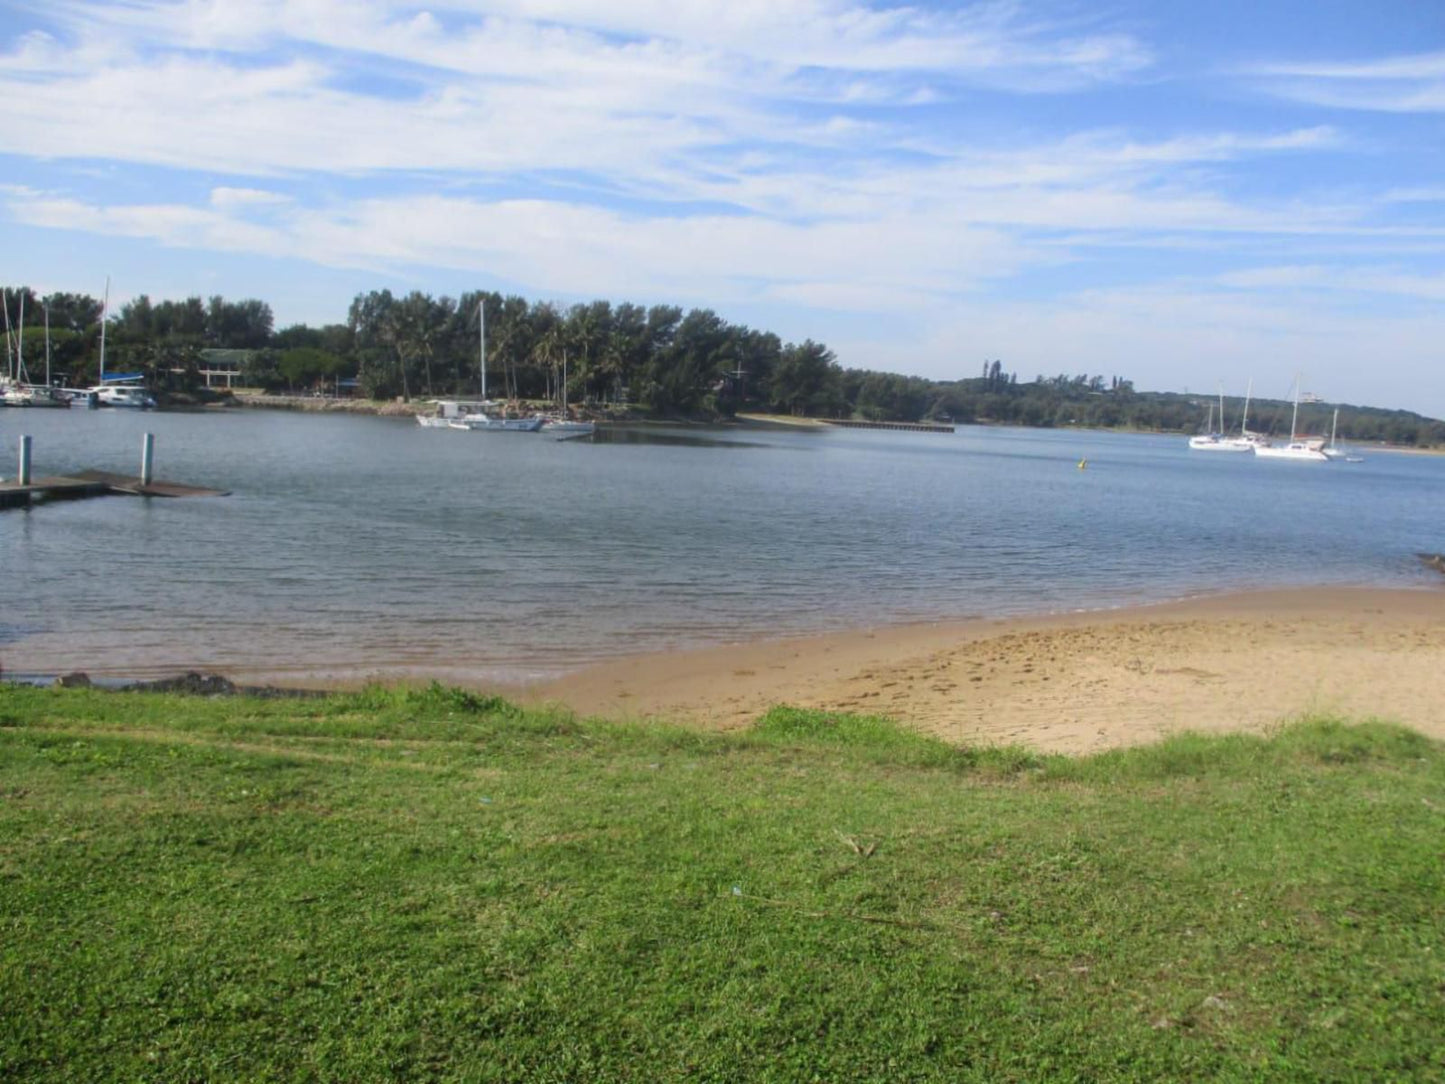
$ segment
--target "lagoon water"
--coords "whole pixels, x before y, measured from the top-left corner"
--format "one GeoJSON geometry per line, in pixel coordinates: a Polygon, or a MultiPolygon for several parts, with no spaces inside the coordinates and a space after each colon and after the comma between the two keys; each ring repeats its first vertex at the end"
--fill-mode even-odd
{"type": "Polygon", "coordinates": [[[231,490],[229,498],[173,500],[116,498],[51,504],[0,514],[0,664],[9,672],[151,676],[193,667],[251,680],[421,675],[462,682],[542,678],[619,655],[791,634],[912,621],[1107,608],[1229,589],[1306,584],[1435,585],[1413,553],[1445,549],[1445,458],[1365,450],[1363,463],[1300,464],[1188,451],[1184,438],[965,426],[952,435],[820,429],[653,427],[603,432],[595,442],[559,442],[536,435],[425,430],[408,419],[258,411],[206,414],[0,410],[0,474],[12,476],[17,435],[32,434],[36,476],[89,467],[136,473],[143,431],[156,433],[156,477],[231,490]]]}

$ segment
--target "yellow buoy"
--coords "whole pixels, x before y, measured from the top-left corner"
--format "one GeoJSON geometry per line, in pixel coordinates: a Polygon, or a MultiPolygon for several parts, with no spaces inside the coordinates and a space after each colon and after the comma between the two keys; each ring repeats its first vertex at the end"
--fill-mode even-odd
{"type": "Polygon", "coordinates": [[[1087,461],[1085,458],[1081,458],[1078,462],[1077,466],[1079,470],[1083,470],[1087,468],[1087,461]]]}

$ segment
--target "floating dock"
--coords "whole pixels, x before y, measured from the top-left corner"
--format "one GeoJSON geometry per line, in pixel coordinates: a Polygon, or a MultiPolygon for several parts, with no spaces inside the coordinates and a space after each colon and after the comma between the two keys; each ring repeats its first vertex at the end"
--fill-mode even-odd
{"type": "Polygon", "coordinates": [[[33,503],[114,495],[125,495],[168,498],[226,496],[227,491],[161,481],[143,483],[139,477],[122,475],[104,471],[88,470],[73,475],[38,478],[27,484],[0,482],[0,509],[26,507],[33,503]]]}
{"type": "Polygon", "coordinates": [[[155,437],[147,432],[143,438],[140,475],[132,476],[97,470],[89,470],[69,475],[31,478],[31,438],[27,435],[20,436],[18,472],[14,482],[0,482],[0,509],[29,507],[31,503],[113,495],[128,495],[165,498],[227,495],[226,491],[154,480],[152,471],[155,437]]]}

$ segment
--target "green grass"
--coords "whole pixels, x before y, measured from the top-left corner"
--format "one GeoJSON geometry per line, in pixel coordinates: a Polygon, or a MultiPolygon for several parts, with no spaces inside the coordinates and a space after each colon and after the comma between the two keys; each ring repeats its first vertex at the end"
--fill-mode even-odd
{"type": "Polygon", "coordinates": [[[949,747],[873,719],[779,709],[736,737],[595,724],[445,689],[370,691],[318,701],[204,700],[0,687],[0,1079],[72,1081],[364,1080],[635,1081],[1445,1080],[1445,749],[1401,728],[1312,720],[1268,736],[1195,737],[1083,759],[949,747]]]}

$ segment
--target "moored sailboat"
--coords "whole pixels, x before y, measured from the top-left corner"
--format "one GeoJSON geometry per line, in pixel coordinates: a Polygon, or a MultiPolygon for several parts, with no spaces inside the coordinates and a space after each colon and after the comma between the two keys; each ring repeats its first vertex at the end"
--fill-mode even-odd
{"type": "Polygon", "coordinates": [[[1300,385],[1300,379],[1297,374],[1295,382],[1290,442],[1282,445],[1261,444],[1254,447],[1253,451],[1256,456],[1264,458],[1281,459],[1305,462],[1329,462],[1329,458],[1322,449],[1324,442],[1322,438],[1302,438],[1297,435],[1297,426],[1300,385]]]}
{"type": "MultiPolygon", "coordinates": [[[[1237,438],[1224,436],[1224,397],[1221,383],[1219,394],[1219,430],[1213,430],[1213,407],[1211,403],[1209,419],[1206,423],[1207,432],[1190,438],[1189,443],[1190,450],[1232,452],[1249,452],[1253,450],[1253,444],[1249,439],[1248,431],[1242,427],[1242,436],[1237,438]]],[[[1246,398],[1245,414],[1247,417],[1248,398],[1246,398]]]]}
{"type": "Polygon", "coordinates": [[[1333,413],[1330,440],[1328,445],[1321,449],[1324,455],[1333,460],[1348,462],[1362,462],[1364,458],[1351,452],[1345,447],[1338,444],[1337,435],[1339,408],[1335,408],[1333,413]]]}
{"type": "Polygon", "coordinates": [[[505,405],[487,399],[486,377],[487,373],[484,306],[484,299],[478,300],[480,395],[480,400],[437,400],[431,413],[416,415],[418,423],[424,427],[484,431],[534,432],[541,429],[545,420],[541,415],[508,417],[505,405]]]}

